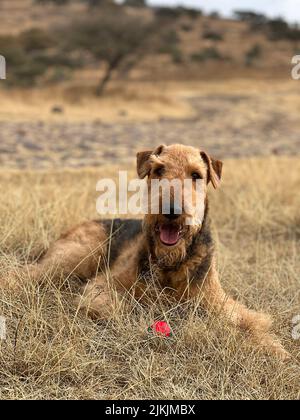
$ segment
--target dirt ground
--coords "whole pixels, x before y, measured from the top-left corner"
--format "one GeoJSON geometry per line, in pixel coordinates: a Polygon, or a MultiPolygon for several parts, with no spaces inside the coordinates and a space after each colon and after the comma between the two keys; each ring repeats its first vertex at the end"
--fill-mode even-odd
{"type": "Polygon", "coordinates": [[[7,92],[0,92],[2,100],[0,115],[0,164],[4,167],[42,169],[68,167],[100,166],[104,163],[131,163],[134,159],[136,151],[149,148],[162,143],[170,144],[176,142],[198,146],[221,158],[298,154],[300,149],[300,108],[299,85],[294,81],[261,81],[242,80],[238,81],[174,84],[161,84],[141,86],[130,86],[118,97],[114,86],[100,101],[93,98],[77,100],[76,94],[70,98],[48,93],[46,101],[43,93],[36,92],[10,97],[7,92]]]}

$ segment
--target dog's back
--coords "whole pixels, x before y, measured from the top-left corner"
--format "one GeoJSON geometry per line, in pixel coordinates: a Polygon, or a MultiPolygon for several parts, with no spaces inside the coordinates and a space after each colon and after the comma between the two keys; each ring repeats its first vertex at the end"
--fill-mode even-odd
{"type": "Polygon", "coordinates": [[[142,220],[134,219],[122,219],[118,218],[116,219],[107,219],[96,221],[100,224],[105,228],[107,235],[109,239],[108,251],[108,255],[107,257],[110,264],[113,264],[124,248],[128,243],[136,238],[142,231],[142,220]]]}

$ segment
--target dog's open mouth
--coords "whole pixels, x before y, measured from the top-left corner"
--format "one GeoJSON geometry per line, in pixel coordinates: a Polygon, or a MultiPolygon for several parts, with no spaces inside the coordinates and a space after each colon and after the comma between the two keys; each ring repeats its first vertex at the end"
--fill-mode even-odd
{"type": "Polygon", "coordinates": [[[173,246],[177,244],[181,237],[182,229],[183,228],[179,225],[171,224],[163,224],[158,226],[158,229],[160,240],[163,244],[169,246],[173,246]]]}

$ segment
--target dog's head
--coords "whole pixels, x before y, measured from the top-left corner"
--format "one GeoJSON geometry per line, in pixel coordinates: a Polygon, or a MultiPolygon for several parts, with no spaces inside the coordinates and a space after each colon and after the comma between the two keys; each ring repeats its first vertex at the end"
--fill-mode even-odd
{"type": "Polygon", "coordinates": [[[148,206],[144,222],[145,229],[154,254],[159,259],[164,261],[166,266],[172,266],[185,258],[187,249],[192,242],[194,237],[201,229],[205,214],[207,199],[207,185],[211,182],[214,187],[218,188],[221,178],[222,162],[211,158],[208,154],[193,147],[178,145],[166,146],[162,145],[154,150],[137,153],[137,171],[140,178],[147,177],[148,193],[148,206]]]}

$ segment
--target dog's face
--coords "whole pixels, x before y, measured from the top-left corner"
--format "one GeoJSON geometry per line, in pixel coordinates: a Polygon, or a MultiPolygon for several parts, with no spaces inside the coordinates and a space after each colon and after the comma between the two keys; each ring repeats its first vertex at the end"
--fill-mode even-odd
{"type": "Polygon", "coordinates": [[[148,177],[148,210],[144,222],[146,232],[154,253],[159,260],[163,259],[164,265],[171,266],[184,259],[186,255],[186,251],[195,236],[201,228],[205,211],[207,196],[207,186],[210,181],[216,189],[221,180],[222,162],[213,159],[204,152],[192,147],[180,145],[162,146],[152,151],[145,151],[137,154],[137,170],[140,178],[148,177]],[[153,199],[158,204],[157,211],[153,211],[153,199]]]}

